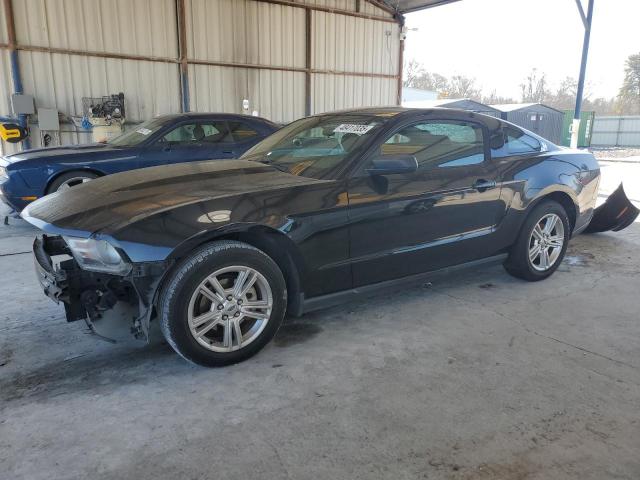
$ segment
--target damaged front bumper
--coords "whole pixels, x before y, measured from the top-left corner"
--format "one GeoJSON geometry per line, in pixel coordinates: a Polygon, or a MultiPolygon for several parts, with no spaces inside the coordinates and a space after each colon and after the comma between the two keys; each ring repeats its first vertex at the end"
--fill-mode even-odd
{"type": "Polygon", "coordinates": [[[593,216],[588,226],[584,231],[586,233],[593,233],[609,231],[619,231],[631,225],[636,219],[640,213],[640,210],[633,205],[626,195],[622,183],[607,199],[604,203],[595,209],[593,216]]]}
{"type": "Polygon", "coordinates": [[[151,262],[134,264],[131,272],[124,276],[86,271],[80,268],[62,237],[42,235],[36,238],[33,246],[35,269],[40,284],[45,294],[57,303],[63,303],[68,322],[84,320],[92,332],[104,339],[113,342],[126,340],[132,337],[142,340],[149,340],[149,326],[153,313],[153,301],[158,284],[165,269],[164,262],[151,262]]]}

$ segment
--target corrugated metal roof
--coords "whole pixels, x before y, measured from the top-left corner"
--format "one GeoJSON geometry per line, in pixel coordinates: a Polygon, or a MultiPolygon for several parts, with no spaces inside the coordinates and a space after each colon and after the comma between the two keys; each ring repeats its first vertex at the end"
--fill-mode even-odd
{"type": "Polygon", "coordinates": [[[455,99],[447,98],[448,99],[423,100],[412,102],[403,102],[403,106],[409,107],[420,108],[446,107],[451,108],[457,108],[479,112],[492,112],[499,113],[499,110],[491,106],[466,98],[455,99]]]}
{"type": "Polygon", "coordinates": [[[499,104],[489,105],[493,108],[502,112],[511,112],[519,110],[523,110],[529,108],[536,107],[540,107],[552,110],[557,112],[562,113],[561,111],[543,104],[541,103],[514,103],[512,104],[499,104]]]}
{"type": "Polygon", "coordinates": [[[460,0],[385,0],[385,3],[396,9],[402,13],[407,13],[433,7],[455,2],[460,0]]]}

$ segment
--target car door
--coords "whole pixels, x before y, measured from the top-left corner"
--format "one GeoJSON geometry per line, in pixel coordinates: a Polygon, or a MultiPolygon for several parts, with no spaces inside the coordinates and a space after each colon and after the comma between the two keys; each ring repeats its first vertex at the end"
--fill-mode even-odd
{"type": "Polygon", "coordinates": [[[234,142],[227,125],[227,121],[208,120],[183,122],[164,134],[147,148],[141,156],[142,162],[146,166],[213,159],[234,158],[233,148],[234,142]]]}
{"type": "Polygon", "coordinates": [[[463,263],[492,254],[491,237],[495,227],[506,210],[500,196],[496,171],[490,165],[486,129],[482,124],[466,120],[452,120],[450,115],[447,120],[428,119],[402,126],[379,145],[349,182],[350,245],[354,286],[360,286],[463,263]],[[415,156],[419,167],[415,172],[389,175],[371,175],[366,170],[375,157],[384,159],[407,154],[415,156]]]}

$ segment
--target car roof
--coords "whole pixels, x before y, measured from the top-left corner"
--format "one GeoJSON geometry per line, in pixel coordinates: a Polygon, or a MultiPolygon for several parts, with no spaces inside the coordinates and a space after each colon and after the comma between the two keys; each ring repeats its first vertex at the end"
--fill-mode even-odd
{"type": "Polygon", "coordinates": [[[275,123],[262,117],[241,114],[217,112],[187,112],[183,113],[169,114],[157,116],[156,118],[166,120],[179,120],[183,119],[206,120],[213,118],[235,119],[249,121],[255,121],[272,125],[276,125],[275,123]]]}
{"type": "Polygon", "coordinates": [[[393,117],[399,115],[405,116],[414,115],[419,115],[433,113],[452,113],[479,114],[476,112],[472,112],[468,110],[461,109],[437,107],[421,108],[412,108],[396,106],[391,106],[389,107],[372,107],[353,109],[348,109],[321,113],[317,116],[324,115],[340,114],[343,115],[367,115],[385,117],[393,117]]]}

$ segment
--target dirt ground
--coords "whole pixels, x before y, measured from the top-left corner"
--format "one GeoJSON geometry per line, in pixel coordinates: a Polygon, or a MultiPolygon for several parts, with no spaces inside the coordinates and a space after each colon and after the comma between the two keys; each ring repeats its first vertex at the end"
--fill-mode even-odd
{"type": "MultiPolygon", "coordinates": [[[[63,310],[42,295],[35,279],[29,249],[34,230],[14,220],[10,226],[0,226],[0,478],[5,479],[294,479],[581,479],[640,479],[640,298],[638,294],[640,222],[622,232],[579,236],[573,239],[560,271],[544,282],[528,283],[513,279],[499,267],[460,274],[436,282],[307,315],[282,327],[274,342],[252,360],[224,369],[203,369],[186,363],[159,340],[148,346],[107,344],[87,334],[80,323],[66,324],[63,310]]],[[[640,200],[640,165],[603,161],[603,199],[624,178],[628,196],[640,200]]]]}

